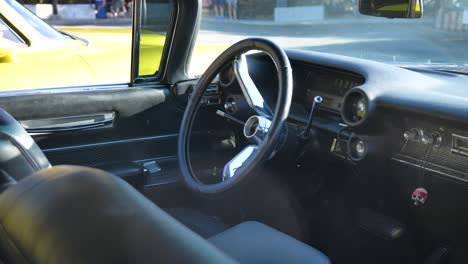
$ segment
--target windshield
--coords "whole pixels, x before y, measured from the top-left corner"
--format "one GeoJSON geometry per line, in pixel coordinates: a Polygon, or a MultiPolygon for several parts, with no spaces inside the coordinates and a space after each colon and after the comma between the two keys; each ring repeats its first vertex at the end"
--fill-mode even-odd
{"type": "Polygon", "coordinates": [[[359,15],[357,0],[258,0],[251,1],[241,0],[204,0],[202,22],[189,72],[193,74],[201,74],[223,50],[238,41],[247,37],[264,37],[274,41],[285,49],[297,49],[324,52],[373,60],[402,66],[465,70],[468,66],[468,32],[463,31],[468,21],[468,11],[464,11],[468,0],[459,1],[445,0],[425,0],[423,19],[390,19],[359,15]]]}
{"type": "MultiPolygon", "coordinates": [[[[12,8],[15,13],[14,19],[21,19],[23,23],[26,23],[33,27],[38,34],[45,38],[53,40],[61,40],[66,39],[66,37],[50,26],[35,15],[30,11],[24,7],[15,0],[0,0],[1,1],[5,1],[8,7],[12,8]]],[[[10,21],[13,23],[17,24],[17,21],[10,21]]]]}

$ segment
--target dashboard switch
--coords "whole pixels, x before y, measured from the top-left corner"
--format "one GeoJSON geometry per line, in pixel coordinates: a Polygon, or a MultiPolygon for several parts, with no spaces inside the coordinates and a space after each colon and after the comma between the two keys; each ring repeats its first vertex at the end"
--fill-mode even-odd
{"type": "Polygon", "coordinates": [[[441,145],[442,141],[442,136],[437,132],[432,132],[430,133],[424,134],[421,140],[422,143],[425,144],[429,144],[437,147],[441,145]]]}
{"type": "Polygon", "coordinates": [[[434,140],[434,138],[432,134],[426,134],[422,136],[421,141],[422,143],[427,145],[432,144],[433,144],[434,140]]]}
{"type": "Polygon", "coordinates": [[[403,136],[405,140],[413,141],[427,145],[432,145],[436,147],[439,147],[442,143],[442,136],[439,132],[435,131],[428,131],[418,128],[412,128],[403,132],[403,136]]]}
{"type": "Polygon", "coordinates": [[[423,135],[423,133],[421,129],[413,128],[412,129],[404,131],[403,136],[405,140],[418,141],[419,141],[422,139],[423,135]]]}

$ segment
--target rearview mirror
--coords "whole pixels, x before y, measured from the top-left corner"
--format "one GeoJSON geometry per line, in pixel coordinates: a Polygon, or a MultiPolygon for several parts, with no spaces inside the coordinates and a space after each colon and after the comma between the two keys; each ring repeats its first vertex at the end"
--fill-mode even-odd
{"type": "Polygon", "coordinates": [[[380,17],[395,18],[421,18],[423,11],[423,0],[359,0],[359,11],[361,14],[380,17]]]}

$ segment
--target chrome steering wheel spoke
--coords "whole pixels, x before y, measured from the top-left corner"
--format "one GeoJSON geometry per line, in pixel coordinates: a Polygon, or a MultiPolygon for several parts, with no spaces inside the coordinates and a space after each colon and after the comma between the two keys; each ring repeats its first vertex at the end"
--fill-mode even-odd
{"type": "Polygon", "coordinates": [[[254,115],[247,120],[244,126],[244,136],[252,143],[246,147],[227,163],[224,167],[222,180],[225,181],[235,176],[236,176],[236,171],[244,165],[248,163],[252,157],[256,154],[258,148],[267,135],[269,131],[272,122],[265,117],[254,115]]]}
{"type": "Polygon", "coordinates": [[[248,66],[246,56],[245,54],[240,54],[242,55],[237,56],[233,63],[234,74],[245,97],[248,104],[258,115],[263,116],[271,120],[273,113],[268,105],[257,88],[255,84],[252,80],[248,71],[248,66]]]}
{"type": "Polygon", "coordinates": [[[256,152],[257,152],[258,146],[256,145],[249,145],[246,147],[233,158],[224,166],[222,180],[226,181],[235,176],[236,176],[236,171],[249,162],[251,158],[253,158],[256,152]]]}

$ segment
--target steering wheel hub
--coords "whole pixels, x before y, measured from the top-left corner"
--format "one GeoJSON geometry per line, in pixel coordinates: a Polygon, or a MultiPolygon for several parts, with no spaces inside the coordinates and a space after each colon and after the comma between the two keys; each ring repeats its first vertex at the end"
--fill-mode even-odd
{"type": "Polygon", "coordinates": [[[244,136],[247,138],[257,138],[262,140],[266,135],[268,132],[271,125],[271,121],[266,118],[262,116],[259,116],[255,115],[251,117],[250,117],[245,124],[244,129],[244,136]]]}

